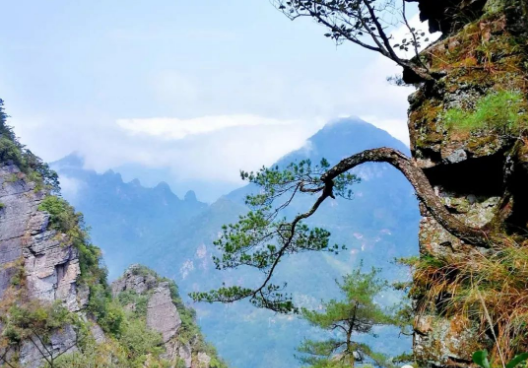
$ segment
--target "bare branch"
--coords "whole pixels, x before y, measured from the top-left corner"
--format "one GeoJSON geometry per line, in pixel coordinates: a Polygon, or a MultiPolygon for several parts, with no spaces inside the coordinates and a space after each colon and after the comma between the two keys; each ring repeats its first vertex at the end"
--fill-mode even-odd
{"type": "Polygon", "coordinates": [[[15,368],[15,366],[14,366],[8,361],[6,357],[9,352],[9,350],[7,347],[6,350],[0,357],[0,361],[2,361],[10,367],[13,368],[15,368]]]}

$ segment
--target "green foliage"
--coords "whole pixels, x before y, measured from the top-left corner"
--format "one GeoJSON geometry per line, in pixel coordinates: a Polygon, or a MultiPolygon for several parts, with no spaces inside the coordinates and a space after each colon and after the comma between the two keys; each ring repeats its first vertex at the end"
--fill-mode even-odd
{"type": "MultiPolygon", "coordinates": [[[[262,167],[257,173],[241,171],[241,178],[260,187],[262,191],[258,194],[248,196],[246,202],[250,206],[259,208],[271,206],[278,199],[284,195],[297,193],[297,191],[314,193],[319,192],[321,187],[324,183],[321,179],[322,175],[330,168],[330,164],[324,157],[318,165],[313,166],[311,160],[307,159],[291,163],[284,168],[282,168],[277,165],[271,168],[262,167]]],[[[333,179],[333,194],[351,200],[353,193],[350,186],[360,181],[354,174],[345,173],[333,179]]],[[[286,202],[278,206],[277,210],[283,209],[285,204],[290,204],[287,200],[286,202]]]]}
{"type": "Polygon", "coordinates": [[[84,225],[84,219],[82,213],[78,212],[63,198],[52,195],[47,195],[38,207],[39,211],[44,211],[50,214],[50,226],[51,228],[67,235],[70,242],[78,249],[81,269],[81,276],[79,282],[87,284],[102,283],[106,283],[107,271],[100,264],[101,252],[99,248],[90,243],[88,232],[84,225]]]}
{"type": "Polygon", "coordinates": [[[36,190],[45,189],[57,194],[60,190],[58,175],[46,164],[18,141],[11,127],[7,123],[8,116],[4,113],[3,100],[0,99],[0,164],[11,162],[14,164],[27,176],[28,180],[36,183],[36,190]]]}
{"type": "Polygon", "coordinates": [[[147,355],[150,354],[157,356],[163,352],[164,350],[162,346],[163,342],[160,334],[148,328],[144,319],[132,319],[128,320],[122,333],[118,341],[124,346],[128,353],[129,358],[135,363],[142,363],[147,355]]]}
{"type": "MultiPolygon", "coordinates": [[[[113,303],[117,304],[121,310],[128,309],[120,325],[119,333],[114,335],[127,351],[129,356],[136,355],[135,361],[140,362],[147,346],[150,354],[159,355],[161,344],[158,340],[159,334],[153,332],[149,336],[149,331],[146,327],[146,318],[148,302],[151,295],[151,290],[141,294],[128,290],[120,293],[114,301],[106,289],[100,289],[99,296],[100,303],[88,309],[96,311],[104,311],[113,303]],[[148,345],[142,345],[134,336],[147,335],[148,345]],[[135,305],[133,309],[127,308],[131,305],[135,305]]],[[[227,366],[218,356],[216,350],[206,342],[199,327],[195,322],[196,312],[184,304],[179,294],[177,285],[172,280],[160,276],[152,270],[142,265],[134,265],[131,269],[132,274],[156,279],[156,283],[167,283],[169,287],[171,298],[179,313],[181,320],[181,325],[178,331],[178,339],[183,343],[191,345],[194,352],[206,352],[211,359],[210,368],[226,368],[227,366]]],[[[103,323],[101,327],[106,328],[103,317],[103,323]]]]}
{"type": "Polygon", "coordinates": [[[522,93],[517,91],[499,91],[487,95],[476,102],[474,108],[467,110],[460,108],[453,108],[446,111],[442,118],[451,129],[458,129],[470,131],[485,130],[492,130],[497,131],[502,134],[515,133],[527,127],[527,105],[522,93]]]}
{"type": "Polygon", "coordinates": [[[473,354],[472,359],[474,363],[483,368],[491,368],[491,366],[487,356],[488,356],[488,352],[486,351],[478,351],[473,354]]]}
{"type": "Polygon", "coordinates": [[[362,273],[360,269],[344,277],[343,282],[338,284],[344,296],[343,300],[332,299],[328,302],[323,302],[323,312],[302,309],[302,316],[313,326],[333,333],[333,337],[322,341],[305,340],[298,350],[303,354],[299,358],[303,363],[313,367],[349,367],[354,366],[355,360],[354,353],[359,353],[368,357],[382,367],[389,365],[386,357],[372,351],[369,346],[355,341],[356,334],[370,334],[375,336],[372,331],[375,326],[396,324],[394,316],[387,309],[383,308],[374,301],[375,297],[381,292],[388,287],[388,283],[378,277],[379,270],[373,268],[370,273],[362,273]]]}
{"type": "MultiPolygon", "coordinates": [[[[53,368],[142,368],[146,367],[153,368],[170,368],[171,364],[167,361],[162,359],[157,356],[159,352],[157,336],[152,336],[152,331],[144,330],[144,326],[136,326],[134,321],[134,327],[130,329],[130,334],[135,333],[138,335],[128,336],[126,342],[122,341],[111,339],[99,344],[92,341],[80,350],[63,355],[54,362],[53,368]],[[139,341],[142,335],[147,338],[143,341],[139,341]],[[143,354],[138,353],[143,350],[143,354]]],[[[46,364],[46,368],[50,367],[46,364]]]]}
{"type": "MultiPolygon", "coordinates": [[[[79,230],[78,223],[82,221],[82,216],[80,213],[76,213],[73,207],[69,205],[67,201],[59,197],[50,195],[45,197],[38,208],[41,211],[47,211],[50,215],[50,223],[52,228],[65,233],[76,232],[79,230]]],[[[77,237],[81,237],[84,235],[78,234],[69,234],[77,237]]]]}
{"type": "MultiPolygon", "coordinates": [[[[488,359],[488,353],[485,349],[474,353],[472,357],[473,362],[480,367],[485,368],[491,368],[492,366],[488,359]]],[[[524,354],[516,355],[510,362],[506,363],[505,368],[514,368],[520,364],[528,360],[528,353],[522,353],[524,354]]]]}
{"type": "Polygon", "coordinates": [[[52,333],[62,329],[67,325],[75,326],[78,334],[84,331],[84,324],[77,314],[71,312],[59,303],[47,304],[36,301],[23,305],[15,305],[11,306],[5,315],[0,316],[0,321],[3,326],[2,339],[5,339],[8,345],[12,345],[17,344],[26,339],[36,336],[44,343],[49,343],[52,333]]]}
{"type": "Polygon", "coordinates": [[[119,348],[123,350],[128,366],[133,367],[143,367],[148,357],[152,356],[157,359],[164,350],[160,334],[148,328],[146,322],[146,311],[149,295],[139,295],[136,293],[128,291],[121,293],[117,299],[113,299],[109,289],[106,285],[100,284],[90,286],[90,300],[87,308],[90,313],[96,320],[107,336],[113,338],[119,348]],[[125,311],[125,306],[132,303],[136,305],[135,311],[125,311]]]}
{"type": "Polygon", "coordinates": [[[88,309],[93,315],[100,326],[106,333],[118,338],[123,331],[126,316],[122,306],[111,298],[108,294],[103,285],[95,285],[90,288],[91,293],[88,308],[88,309]]]}
{"type": "Polygon", "coordinates": [[[222,257],[213,257],[217,269],[226,269],[247,266],[263,271],[266,276],[264,283],[256,289],[235,286],[222,288],[208,292],[198,292],[190,294],[195,301],[216,302],[231,302],[248,298],[253,305],[270,309],[277,312],[287,313],[297,311],[290,296],[280,291],[284,288],[269,282],[274,270],[284,255],[308,251],[328,251],[336,254],[345,246],[329,245],[330,232],[320,228],[310,228],[301,221],[315,213],[316,207],[290,221],[285,218],[279,219],[277,215],[292,202],[297,194],[304,193],[311,195],[320,193],[323,199],[329,196],[340,196],[351,200],[352,194],[350,186],[359,181],[354,175],[347,173],[340,175],[333,180],[331,188],[332,193],[328,193],[327,184],[322,180],[322,176],[330,167],[329,161],[322,159],[319,165],[313,166],[309,159],[288,165],[284,170],[278,167],[268,168],[264,167],[257,173],[241,172],[241,178],[262,188],[259,194],[247,196],[246,203],[254,209],[239,219],[238,223],[223,226],[222,236],[213,243],[222,251],[222,257]],[[274,205],[281,198],[285,199],[282,203],[274,205]]]}
{"type": "Polygon", "coordinates": [[[11,140],[7,138],[2,136],[0,139],[0,162],[6,162],[10,160],[14,162],[14,164],[19,165],[23,162],[23,158],[22,153],[16,143],[11,140]]]}
{"type": "Polygon", "coordinates": [[[0,210],[4,209],[5,208],[5,204],[2,202],[0,202],[0,210]]]}
{"type": "Polygon", "coordinates": [[[528,353],[522,353],[522,354],[515,356],[511,361],[506,364],[506,368],[514,368],[523,362],[527,361],[528,359],[528,353]]]}
{"type": "Polygon", "coordinates": [[[142,294],[138,294],[134,291],[130,290],[126,290],[126,291],[119,293],[118,297],[119,303],[123,306],[131,305],[131,304],[135,305],[134,314],[140,317],[145,317],[147,313],[147,309],[149,296],[142,294]]]}

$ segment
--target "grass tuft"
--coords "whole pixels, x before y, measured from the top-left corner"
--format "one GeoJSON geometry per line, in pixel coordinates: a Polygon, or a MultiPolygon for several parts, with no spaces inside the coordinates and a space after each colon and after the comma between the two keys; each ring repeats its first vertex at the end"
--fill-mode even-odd
{"type": "MultiPolygon", "coordinates": [[[[424,256],[420,259],[414,258],[407,262],[414,268],[414,283],[410,293],[420,299],[421,312],[426,312],[432,305],[436,305],[437,313],[451,319],[455,318],[460,321],[467,321],[469,325],[478,326],[482,337],[489,333],[489,320],[493,321],[496,337],[506,359],[511,359],[518,352],[525,351],[528,344],[528,244],[519,245],[512,241],[506,244],[494,254],[488,254],[473,250],[465,254],[455,253],[439,257],[424,256]],[[439,299],[446,302],[439,303],[439,299]]],[[[498,350],[494,349],[492,359],[498,360],[498,350]]]]}
{"type": "Polygon", "coordinates": [[[506,134],[517,133],[528,126],[527,105],[522,93],[517,91],[499,91],[485,96],[476,102],[473,109],[452,108],[446,111],[443,115],[443,120],[450,129],[457,129],[467,131],[492,130],[506,134]]]}

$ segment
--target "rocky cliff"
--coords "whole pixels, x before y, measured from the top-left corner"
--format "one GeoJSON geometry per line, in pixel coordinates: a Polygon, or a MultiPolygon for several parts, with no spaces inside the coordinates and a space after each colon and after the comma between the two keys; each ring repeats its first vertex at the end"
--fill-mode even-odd
{"type": "Polygon", "coordinates": [[[7,122],[0,99],[0,366],[36,368],[41,367],[96,367],[128,368],[132,367],[221,368],[226,366],[216,355],[214,348],[207,344],[194,320],[194,312],[183,305],[174,283],[141,266],[133,266],[110,288],[106,281],[106,270],[100,266],[101,251],[91,243],[80,214],[57,194],[59,189],[56,174],[17,141],[7,122]]]}
{"type": "Polygon", "coordinates": [[[443,32],[442,38],[422,53],[421,59],[438,78],[419,84],[418,90],[410,97],[409,124],[412,154],[416,164],[424,170],[436,192],[450,212],[468,226],[483,229],[494,241],[489,248],[477,247],[455,238],[437,223],[423,207],[420,231],[420,259],[416,263],[415,279],[412,291],[416,298],[415,352],[420,363],[429,366],[466,366],[470,364],[472,352],[486,347],[498,359],[497,344],[506,357],[528,349],[525,320],[528,315],[525,302],[527,285],[524,261],[528,255],[526,247],[528,216],[527,126],[528,24],[526,1],[506,0],[441,1],[419,0],[422,20],[428,20],[431,30],[443,32]]]}
{"type": "Polygon", "coordinates": [[[131,265],[125,274],[111,285],[113,296],[121,302],[126,310],[133,311],[141,318],[145,318],[147,326],[151,329],[161,334],[165,350],[162,356],[166,360],[180,362],[176,367],[195,368],[205,368],[220,367],[220,363],[215,356],[214,350],[206,344],[193,321],[194,317],[194,312],[183,305],[174,282],[159,276],[153,271],[141,265],[131,265]]]}
{"type": "MultiPolygon", "coordinates": [[[[7,310],[15,304],[35,300],[51,303],[58,301],[71,312],[77,312],[84,308],[87,302],[86,289],[79,288],[77,281],[80,271],[78,251],[66,235],[49,228],[50,215],[38,209],[47,193],[37,188],[37,183],[25,180],[25,175],[16,165],[8,163],[0,166],[0,256],[0,297],[3,309],[7,310]]],[[[58,331],[52,333],[48,349],[55,355],[63,351],[70,348],[75,340],[75,333],[71,328],[60,332],[58,331]]],[[[39,367],[41,357],[38,346],[34,346],[30,341],[23,341],[19,353],[20,364],[25,367],[39,367]]]]}

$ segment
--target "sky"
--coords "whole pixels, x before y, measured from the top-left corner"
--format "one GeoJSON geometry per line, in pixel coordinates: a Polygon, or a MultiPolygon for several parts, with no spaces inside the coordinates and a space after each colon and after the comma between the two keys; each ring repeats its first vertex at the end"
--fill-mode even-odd
{"type": "Polygon", "coordinates": [[[112,168],[123,171],[128,180],[137,175],[143,184],[154,185],[157,180],[166,180],[180,196],[188,189],[195,189],[199,199],[211,201],[227,190],[240,186],[239,169],[250,170],[271,164],[287,153],[298,148],[328,121],[345,116],[357,116],[384,129],[408,145],[408,134],[406,122],[407,98],[412,89],[388,85],[386,77],[400,72],[393,62],[369,51],[347,44],[338,47],[323,36],[326,30],[309,19],[290,21],[266,0],[210,0],[194,1],[172,0],[102,0],[80,1],[0,0],[2,19],[0,23],[0,98],[4,99],[10,123],[23,143],[46,161],[57,160],[75,151],[84,157],[86,168],[102,172],[112,168]]]}

